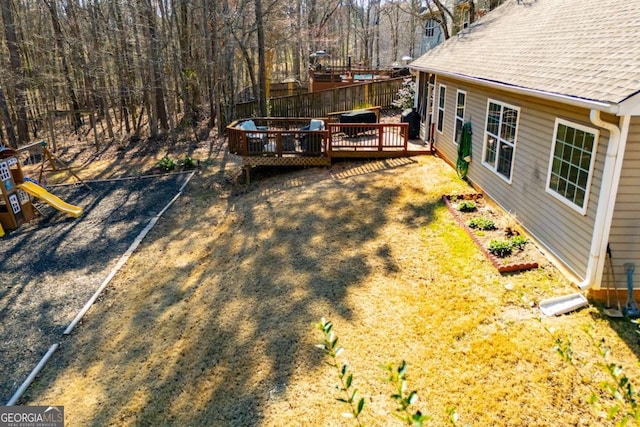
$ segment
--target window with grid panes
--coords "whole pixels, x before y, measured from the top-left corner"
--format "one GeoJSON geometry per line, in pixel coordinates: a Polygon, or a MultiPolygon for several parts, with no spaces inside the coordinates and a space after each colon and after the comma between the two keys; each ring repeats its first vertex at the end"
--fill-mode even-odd
{"type": "Polygon", "coordinates": [[[490,169],[509,182],[511,182],[513,167],[517,133],[519,111],[518,107],[513,106],[493,100],[489,100],[488,102],[484,141],[483,156],[483,164],[490,169]]]}
{"type": "Polygon", "coordinates": [[[586,212],[587,203],[595,157],[594,155],[598,137],[598,130],[560,119],[556,119],[547,184],[547,191],[554,196],[583,214],[586,212]]]}

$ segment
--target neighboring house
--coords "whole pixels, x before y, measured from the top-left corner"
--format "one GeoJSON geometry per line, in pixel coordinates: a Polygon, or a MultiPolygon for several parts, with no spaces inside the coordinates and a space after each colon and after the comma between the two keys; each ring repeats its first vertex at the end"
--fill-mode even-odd
{"type": "Polygon", "coordinates": [[[443,12],[436,4],[433,0],[428,0],[426,6],[422,7],[420,11],[420,15],[423,21],[423,30],[421,41],[421,55],[437,46],[445,40],[445,33],[442,25],[446,26],[449,35],[453,35],[469,26],[477,19],[500,5],[505,0],[441,0],[440,3],[447,12],[443,12]]]}
{"type": "Polygon", "coordinates": [[[456,134],[464,121],[472,123],[472,159],[468,173],[469,180],[505,210],[514,214],[525,229],[582,289],[599,289],[602,280],[607,244],[611,246],[617,288],[627,288],[625,263],[639,264],[632,281],[640,286],[640,1],[600,0],[594,3],[581,0],[509,0],[409,65],[418,75],[417,107],[422,116],[421,137],[433,140],[439,155],[453,165],[457,157],[456,134]]]}

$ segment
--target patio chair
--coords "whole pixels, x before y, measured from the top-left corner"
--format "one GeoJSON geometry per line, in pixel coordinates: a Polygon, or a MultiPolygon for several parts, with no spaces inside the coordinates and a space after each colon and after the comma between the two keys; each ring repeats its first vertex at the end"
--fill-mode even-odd
{"type": "MultiPolygon", "coordinates": [[[[302,150],[305,154],[314,155],[320,155],[322,150],[322,142],[323,138],[322,134],[312,134],[306,133],[300,136],[300,145],[302,150]]],[[[312,119],[310,122],[310,124],[300,129],[306,131],[324,131],[324,120],[312,119]]]]}
{"type": "Polygon", "coordinates": [[[258,155],[263,153],[264,145],[268,143],[268,137],[266,133],[258,132],[256,131],[264,130],[268,130],[268,126],[256,126],[254,120],[249,120],[242,122],[239,126],[239,128],[245,131],[251,131],[251,133],[245,133],[247,141],[247,155],[258,155]]]}

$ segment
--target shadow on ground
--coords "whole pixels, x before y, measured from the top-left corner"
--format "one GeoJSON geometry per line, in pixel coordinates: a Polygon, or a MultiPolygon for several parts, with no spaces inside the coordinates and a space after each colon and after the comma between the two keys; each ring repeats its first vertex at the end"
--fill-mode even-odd
{"type": "Polygon", "coordinates": [[[83,207],[85,214],[77,219],[70,218],[46,205],[36,204],[44,215],[8,234],[2,240],[0,248],[2,267],[0,274],[0,359],[2,363],[0,379],[0,402],[6,402],[52,344],[61,340],[63,331],[106,277],[109,271],[152,217],[156,215],[176,194],[187,175],[176,175],[164,177],[115,182],[94,183],[90,192],[85,186],[53,187],[48,191],[71,203],[83,207]]]}
{"type": "MultiPolygon", "coordinates": [[[[43,399],[64,391],[74,397],[65,409],[71,423],[98,426],[109,424],[172,425],[261,425],[273,408],[288,404],[284,397],[293,378],[308,375],[321,365],[321,354],[312,350],[317,339],[310,325],[322,316],[351,320],[356,302],[350,294],[372,274],[372,265],[378,265],[390,275],[398,272],[390,247],[383,243],[379,233],[391,219],[387,208],[401,197],[402,188],[376,185],[377,171],[403,166],[391,160],[387,166],[358,165],[320,173],[312,178],[296,173],[272,186],[267,179],[250,187],[245,194],[218,193],[205,178],[192,183],[180,206],[175,207],[150,235],[143,251],[129,261],[128,273],[121,275],[110,291],[108,306],[98,306],[79,330],[66,341],[64,349],[24,399],[32,404],[44,404],[43,399]],[[339,177],[358,177],[344,187],[339,177]]],[[[427,225],[438,197],[420,206],[410,205],[404,221],[417,227],[427,225]]],[[[314,420],[299,420],[303,425],[314,420]]]]}

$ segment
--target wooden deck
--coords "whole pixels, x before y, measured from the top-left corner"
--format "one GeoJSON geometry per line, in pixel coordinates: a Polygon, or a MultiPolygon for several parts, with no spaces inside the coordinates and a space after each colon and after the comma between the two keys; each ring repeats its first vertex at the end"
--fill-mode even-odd
{"type": "Polygon", "coordinates": [[[310,122],[311,118],[251,118],[259,129],[255,131],[247,131],[238,127],[243,120],[235,121],[227,127],[229,153],[241,156],[244,167],[263,166],[330,166],[332,158],[358,158],[405,157],[432,153],[430,147],[426,146],[419,140],[408,140],[408,123],[377,123],[355,124],[336,123],[334,118],[324,118],[326,130],[316,131],[303,130],[310,122]]]}

